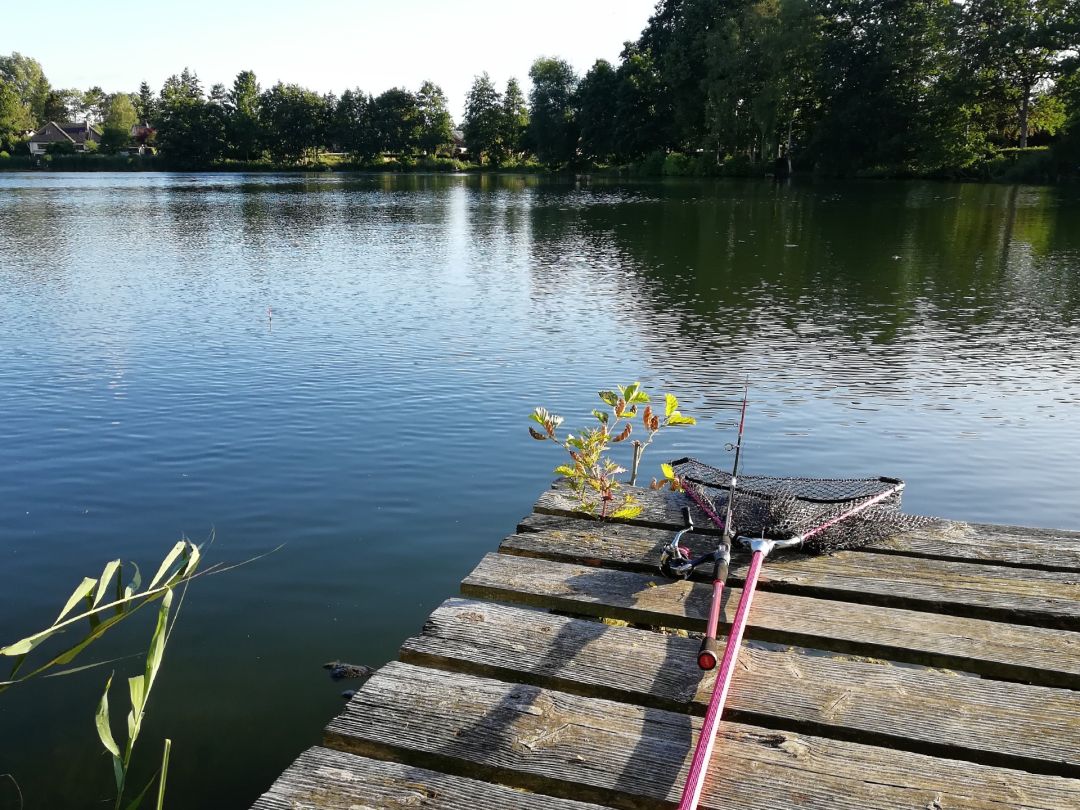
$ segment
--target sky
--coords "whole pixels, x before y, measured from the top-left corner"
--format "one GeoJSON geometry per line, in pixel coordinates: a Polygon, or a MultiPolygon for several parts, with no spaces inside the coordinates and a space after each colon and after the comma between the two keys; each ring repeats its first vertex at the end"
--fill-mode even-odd
{"type": "Polygon", "coordinates": [[[582,74],[599,57],[615,63],[624,41],[638,38],[657,0],[545,0],[527,3],[510,0],[289,0],[190,0],[172,5],[129,0],[50,0],[46,3],[12,3],[0,28],[0,53],[18,52],[39,60],[52,86],[85,89],[96,85],[108,92],[135,90],[144,79],[157,91],[168,76],[188,66],[198,74],[205,89],[218,82],[229,85],[240,70],[253,69],[264,89],[279,80],[330,93],[356,86],[374,94],[399,85],[415,91],[426,78],[438,83],[447,94],[453,114],[460,119],[465,96],[474,76],[486,70],[501,89],[512,75],[526,88],[528,68],[537,56],[560,56],[582,74]]]}

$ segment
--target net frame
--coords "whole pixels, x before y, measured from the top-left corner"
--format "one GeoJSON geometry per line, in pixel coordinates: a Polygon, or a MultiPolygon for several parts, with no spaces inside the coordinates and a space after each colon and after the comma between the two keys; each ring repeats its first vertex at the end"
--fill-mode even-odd
{"type": "Polygon", "coordinates": [[[754,475],[740,475],[733,481],[731,474],[693,458],[685,458],[670,462],[675,474],[700,506],[712,505],[711,518],[718,528],[724,528],[713,515],[723,513],[734,488],[732,525],[743,543],[770,541],[770,547],[798,547],[810,553],[824,553],[855,548],[907,531],[924,526],[933,520],[901,513],[900,505],[904,482],[895,478],[818,478],[754,475]]]}

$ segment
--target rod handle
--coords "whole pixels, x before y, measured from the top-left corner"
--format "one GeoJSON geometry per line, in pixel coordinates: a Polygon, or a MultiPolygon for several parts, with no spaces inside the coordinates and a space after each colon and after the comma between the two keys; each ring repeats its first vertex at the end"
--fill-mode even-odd
{"type": "Polygon", "coordinates": [[[683,521],[684,526],[691,529],[693,528],[693,523],[690,508],[687,506],[683,506],[681,510],[683,521]]]}
{"type": "Polygon", "coordinates": [[[718,643],[716,637],[705,637],[702,642],[697,659],[699,668],[705,671],[710,671],[716,668],[719,659],[718,654],[718,643]]]}

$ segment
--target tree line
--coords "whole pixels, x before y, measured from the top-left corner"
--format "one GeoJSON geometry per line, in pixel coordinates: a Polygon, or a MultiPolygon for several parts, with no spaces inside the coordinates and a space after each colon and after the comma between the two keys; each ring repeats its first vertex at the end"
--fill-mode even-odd
{"type": "MultiPolygon", "coordinates": [[[[926,174],[962,172],[1008,149],[1054,144],[1056,158],[1077,163],[1080,151],[1080,0],[675,0],[660,0],[638,39],[626,43],[616,64],[600,59],[581,77],[564,59],[542,56],[530,67],[528,95],[514,78],[500,91],[486,72],[476,77],[466,97],[461,127],[471,164],[511,167],[532,160],[548,166],[634,165],[699,174],[787,165],[834,174],[926,174]]],[[[280,82],[264,90],[250,70],[239,73],[231,87],[216,84],[206,93],[196,74],[187,69],[169,78],[157,93],[144,82],[136,94],[52,90],[36,61],[16,54],[0,58],[0,140],[5,148],[17,147],[18,133],[48,120],[84,118],[103,125],[103,149],[117,148],[133,121],[148,121],[156,128],[159,151],[177,166],[200,166],[226,161],[314,162],[326,151],[345,153],[359,165],[389,157],[454,157],[454,126],[444,93],[431,81],[414,91],[395,87],[376,96],[354,88],[336,96],[280,82]]]]}

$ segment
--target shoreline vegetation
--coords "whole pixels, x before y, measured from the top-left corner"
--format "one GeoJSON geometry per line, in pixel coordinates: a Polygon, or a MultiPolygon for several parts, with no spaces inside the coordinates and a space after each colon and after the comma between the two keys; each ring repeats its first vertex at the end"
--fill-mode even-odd
{"type": "Polygon", "coordinates": [[[922,0],[884,4],[874,0],[660,0],[637,40],[626,42],[615,65],[600,58],[581,76],[563,59],[543,55],[530,66],[528,94],[514,77],[500,90],[486,72],[476,76],[466,96],[462,121],[455,123],[441,87],[427,80],[415,91],[397,86],[374,96],[356,86],[337,95],[281,82],[263,89],[253,71],[240,71],[230,87],[217,83],[207,91],[196,73],[186,67],[155,92],[145,80],[136,92],[52,88],[37,60],[16,53],[0,57],[0,169],[227,171],[510,171],[692,177],[788,175],[1049,182],[1080,178],[1080,4],[1075,0],[922,0]],[[48,142],[45,155],[31,156],[29,142],[48,122],[88,122],[95,130],[84,142],[48,142]]]}
{"type": "MultiPolygon", "coordinates": [[[[593,176],[617,179],[660,178],[766,178],[775,176],[754,163],[743,161],[729,161],[716,165],[703,164],[699,157],[671,152],[652,155],[641,161],[621,166],[588,164],[551,168],[532,160],[494,166],[441,157],[399,158],[385,157],[375,161],[358,162],[345,155],[328,153],[311,162],[276,162],[269,160],[225,160],[197,167],[176,165],[161,155],[118,155],[84,154],[41,157],[15,156],[0,159],[0,172],[35,172],[222,173],[264,174],[283,173],[423,174],[525,174],[553,176],[593,176]]],[[[1003,150],[972,165],[964,172],[936,174],[902,173],[870,170],[847,175],[846,179],[922,179],[947,181],[1052,184],[1080,180],[1080,172],[1062,171],[1051,148],[1045,146],[1003,150]]],[[[820,173],[798,173],[803,178],[827,178],[836,176],[820,173]]]]}

